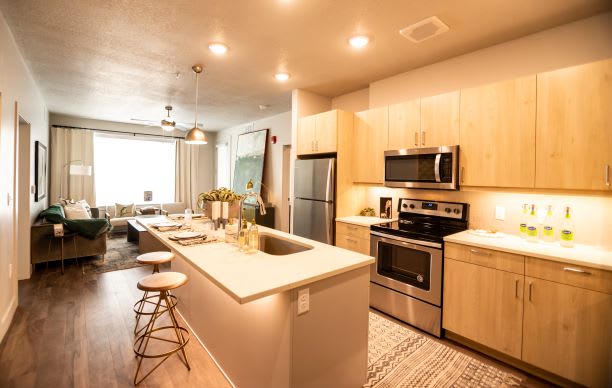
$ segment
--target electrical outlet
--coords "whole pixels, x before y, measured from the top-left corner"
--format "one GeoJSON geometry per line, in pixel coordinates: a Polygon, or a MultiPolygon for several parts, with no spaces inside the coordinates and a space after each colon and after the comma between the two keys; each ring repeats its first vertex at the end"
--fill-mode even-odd
{"type": "Polygon", "coordinates": [[[309,310],[309,290],[310,289],[307,288],[300,290],[298,292],[298,299],[297,314],[300,315],[307,313],[309,310]]]}
{"type": "Polygon", "coordinates": [[[505,207],[500,206],[496,206],[495,209],[495,219],[497,220],[504,221],[505,219],[506,210],[505,207]]]}
{"type": "Polygon", "coordinates": [[[13,278],[12,277],[12,263],[10,263],[9,266],[9,272],[8,270],[9,275],[9,279],[13,278]]]}

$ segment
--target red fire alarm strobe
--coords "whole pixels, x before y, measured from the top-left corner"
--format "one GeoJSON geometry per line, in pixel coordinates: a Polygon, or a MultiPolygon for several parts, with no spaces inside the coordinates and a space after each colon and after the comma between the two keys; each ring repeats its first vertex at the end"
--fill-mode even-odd
{"type": "Polygon", "coordinates": [[[277,136],[271,136],[271,144],[276,144],[277,140],[277,136]]]}

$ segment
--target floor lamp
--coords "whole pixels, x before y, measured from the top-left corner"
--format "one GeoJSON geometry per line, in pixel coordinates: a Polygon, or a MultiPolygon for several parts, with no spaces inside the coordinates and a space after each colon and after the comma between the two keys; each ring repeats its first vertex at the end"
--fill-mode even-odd
{"type": "Polygon", "coordinates": [[[82,160],[72,160],[63,165],[60,183],[59,200],[63,199],[62,195],[63,191],[63,183],[65,175],[67,169],[69,176],[92,176],[92,166],[84,165],[82,160]],[[81,163],[79,164],[71,164],[73,163],[81,163]]]}

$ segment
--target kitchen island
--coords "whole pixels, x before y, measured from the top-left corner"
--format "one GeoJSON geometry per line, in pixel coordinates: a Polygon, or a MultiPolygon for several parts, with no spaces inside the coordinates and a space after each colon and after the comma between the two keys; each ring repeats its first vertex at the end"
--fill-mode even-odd
{"type": "MultiPolygon", "coordinates": [[[[232,384],[237,387],[358,387],[365,383],[367,364],[369,285],[369,266],[375,261],[371,257],[260,226],[262,250],[251,253],[240,252],[235,244],[219,242],[190,246],[183,246],[169,239],[173,232],[160,232],[150,225],[160,219],[140,219],[141,224],[156,238],[177,256],[172,263],[172,270],[184,273],[189,277],[189,282],[174,293],[179,299],[178,309],[183,318],[232,384]]],[[[208,232],[223,241],[223,231],[208,232]]],[[[203,225],[194,220],[194,229],[201,230],[203,225]]]]}

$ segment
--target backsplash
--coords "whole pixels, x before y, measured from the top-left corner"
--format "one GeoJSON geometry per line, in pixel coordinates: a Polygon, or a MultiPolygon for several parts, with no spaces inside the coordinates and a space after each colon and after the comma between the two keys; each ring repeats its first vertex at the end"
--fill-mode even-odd
{"type": "MultiPolygon", "coordinates": [[[[397,206],[399,198],[408,198],[457,202],[464,202],[470,205],[469,223],[471,228],[482,229],[492,229],[509,234],[518,235],[523,203],[535,204],[540,211],[544,212],[547,205],[552,205],[553,209],[556,229],[560,228],[563,217],[563,208],[569,205],[572,209],[572,218],[575,224],[576,243],[599,246],[612,251],[612,196],[590,195],[545,194],[473,190],[452,191],[396,189],[376,186],[361,186],[361,188],[365,190],[363,207],[372,207],[378,210],[380,197],[393,197],[393,215],[397,217],[397,206]],[[495,211],[497,205],[505,208],[505,221],[495,220],[495,211]]],[[[558,241],[558,231],[556,237],[558,241]]]]}

